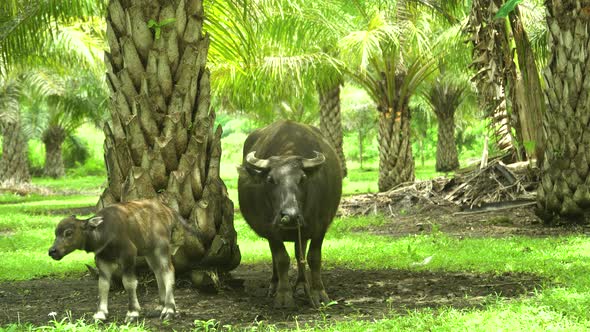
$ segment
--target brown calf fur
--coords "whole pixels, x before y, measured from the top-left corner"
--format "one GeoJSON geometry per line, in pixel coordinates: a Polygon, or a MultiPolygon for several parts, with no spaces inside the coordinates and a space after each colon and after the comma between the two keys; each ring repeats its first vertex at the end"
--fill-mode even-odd
{"type": "Polygon", "coordinates": [[[56,238],[53,245],[49,250],[49,255],[57,261],[77,249],[95,253],[95,260],[99,273],[98,289],[99,297],[98,311],[93,315],[95,320],[105,320],[108,314],[108,295],[112,274],[119,267],[121,268],[123,285],[129,297],[129,306],[126,321],[138,319],[140,308],[136,295],[137,279],[135,273],[136,258],[143,255],[156,276],[159,292],[159,303],[161,307],[161,319],[168,319],[175,314],[175,304],[173,294],[173,288],[175,280],[171,256],[182,243],[183,233],[189,226],[177,213],[156,199],[133,201],[111,205],[102,209],[92,218],[81,220],[73,216],[63,219],[58,225],[55,232],[56,238]]]}

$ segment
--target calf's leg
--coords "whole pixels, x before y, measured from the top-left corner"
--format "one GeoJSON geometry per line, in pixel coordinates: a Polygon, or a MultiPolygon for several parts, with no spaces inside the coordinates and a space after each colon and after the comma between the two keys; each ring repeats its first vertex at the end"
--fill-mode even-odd
{"type": "Polygon", "coordinates": [[[175,272],[169,252],[163,261],[162,275],[162,279],[165,289],[165,294],[164,307],[161,313],[160,319],[169,319],[173,317],[175,313],[176,309],[174,297],[173,292],[175,281],[175,272]]]}
{"type": "Polygon", "coordinates": [[[162,274],[162,268],[161,264],[157,255],[149,255],[145,257],[148,264],[154,273],[157,283],[158,290],[159,296],[158,309],[156,310],[160,311],[164,308],[166,292],[165,291],[162,274]]]}
{"type": "Polygon", "coordinates": [[[169,248],[167,246],[163,246],[156,250],[155,253],[146,257],[147,262],[155,274],[158,286],[159,298],[159,310],[161,310],[160,319],[168,319],[172,318],[176,310],[175,302],[173,292],[175,281],[174,268],[172,262],[169,248]]]}
{"type": "Polygon", "coordinates": [[[126,316],[126,322],[137,320],[139,316],[140,307],[137,296],[136,291],[138,282],[136,277],[135,270],[135,266],[136,256],[129,256],[122,259],[122,273],[123,271],[122,279],[123,285],[128,295],[128,310],[126,316]]]}
{"type": "Polygon", "coordinates": [[[289,284],[288,276],[289,260],[289,256],[282,241],[272,240],[268,240],[273,258],[273,265],[278,275],[277,291],[275,296],[274,305],[277,308],[290,308],[295,306],[291,287],[289,284]]]}
{"type": "Polygon", "coordinates": [[[113,262],[106,261],[99,258],[95,258],[95,262],[97,266],[99,273],[98,288],[98,292],[99,302],[97,311],[92,317],[96,320],[100,320],[105,321],[108,314],[108,295],[110,287],[111,278],[113,273],[117,268],[117,264],[113,262]]]}
{"type": "Polygon", "coordinates": [[[321,302],[325,303],[329,303],[329,298],[325,290],[321,277],[321,249],[323,241],[323,236],[320,238],[312,239],[311,241],[308,255],[307,260],[311,270],[311,294],[310,298],[314,307],[319,307],[321,302]]]}

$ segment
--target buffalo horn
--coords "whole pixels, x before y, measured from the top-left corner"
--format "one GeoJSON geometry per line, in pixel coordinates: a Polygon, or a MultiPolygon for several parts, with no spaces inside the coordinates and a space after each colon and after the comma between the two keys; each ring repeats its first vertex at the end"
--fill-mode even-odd
{"type": "Polygon", "coordinates": [[[270,161],[267,159],[259,159],[255,157],[255,152],[257,151],[251,151],[246,157],[246,161],[251,165],[260,169],[268,169],[270,166],[270,161]]]}
{"type": "Polygon", "coordinates": [[[317,167],[318,166],[325,162],[325,156],[321,153],[317,151],[314,151],[316,155],[314,158],[308,159],[302,159],[303,167],[304,169],[309,168],[317,167]]]}

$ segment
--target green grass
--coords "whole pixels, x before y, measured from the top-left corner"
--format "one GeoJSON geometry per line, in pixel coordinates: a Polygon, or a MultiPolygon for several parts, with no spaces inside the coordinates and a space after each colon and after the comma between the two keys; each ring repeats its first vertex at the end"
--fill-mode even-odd
{"type": "Polygon", "coordinates": [[[33,178],[32,182],[34,185],[46,187],[55,191],[76,191],[80,192],[99,191],[106,183],[106,176],[97,175],[95,176],[73,177],[67,176],[60,179],[48,178],[50,177],[33,178]]]}
{"type": "Polygon", "coordinates": [[[0,267],[0,280],[24,280],[42,276],[55,275],[62,275],[74,272],[80,272],[85,270],[84,263],[92,263],[92,256],[81,251],[72,254],[61,262],[54,261],[46,254],[54,239],[54,228],[63,216],[48,214],[49,210],[65,209],[70,208],[91,206],[97,203],[98,196],[79,196],[35,197],[29,201],[18,204],[6,204],[0,205],[0,267]]]}
{"type": "MultiPolygon", "coordinates": [[[[359,227],[384,224],[387,220],[379,215],[370,217],[340,218],[335,220],[326,237],[323,253],[326,268],[346,267],[353,269],[392,269],[503,274],[511,272],[532,274],[542,279],[543,284],[533,296],[513,299],[491,298],[491,303],[484,308],[459,309],[455,308],[421,309],[403,313],[392,311],[370,321],[353,317],[349,321],[337,322],[328,319],[316,321],[314,326],[299,326],[301,330],[353,331],[584,331],[590,328],[590,239],[584,234],[542,238],[515,236],[500,238],[454,238],[439,232],[395,238],[374,235],[359,231],[359,227]],[[426,266],[418,266],[412,263],[421,262],[427,257],[433,257],[426,266]]],[[[39,277],[79,274],[86,270],[84,263],[92,263],[92,255],[79,252],[69,255],[59,262],[52,261],[46,253],[54,238],[54,228],[62,216],[49,214],[49,210],[62,209],[95,205],[98,198],[98,188],[104,180],[100,177],[57,180],[35,178],[35,183],[50,186],[59,190],[68,190],[72,188],[87,188],[93,195],[51,196],[32,195],[28,196],[0,195],[0,239],[0,280],[26,280],[39,277]]],[[[266,241],[259,238],[237,213],[235,225],[242,254],[242,264],[268,263],[271,259],[266,241]]],[[[14,324],[3,327],[7,330],[32,330],[85,331],[146,330],[142,325],[96,325],[90,322],[66,320],[39,327],[14,324]]],[[[344,185],[344,193],[376,191],[377,169],[361,170],[353,166],[344,185]]],[[[234,164],[225,163],[221,170],[232,198],[237,204],[236,189],[237,175],[234,164]]],[[[194,331],[212,330],[214,322],[197,322],[194,331]]],[[[259,325],[256,331],[275,331],[278,327],[271,325],[259,325]]],[[[426,176],[439,176],[435,173],[421,172],[418,166],[417,173],[426,176]]],[[[288,248],[293,258],[293,249],[291,244],[288,248]]]]}

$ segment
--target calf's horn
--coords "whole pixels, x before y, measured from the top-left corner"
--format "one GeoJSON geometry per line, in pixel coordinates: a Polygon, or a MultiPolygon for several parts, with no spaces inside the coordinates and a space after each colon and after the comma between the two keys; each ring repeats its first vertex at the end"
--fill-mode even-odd
{"type": "Polygon", "coordinates": [[[306,168],[311,168],[316,167],[324,163],[326,159],[324,155],[318,151],[314,151],[316,155],[314,158],[309,159],[303,158],[302,160],[304,170],[306,168]]]}
{"type": "Polygon", "coordinates": [[[246,161],[251,165],[260,169],[268,169],[270,166],[270,161],[267,159],[258,159],[255,155],[256,151],[251,151],[246,157],[246,161]]]}

